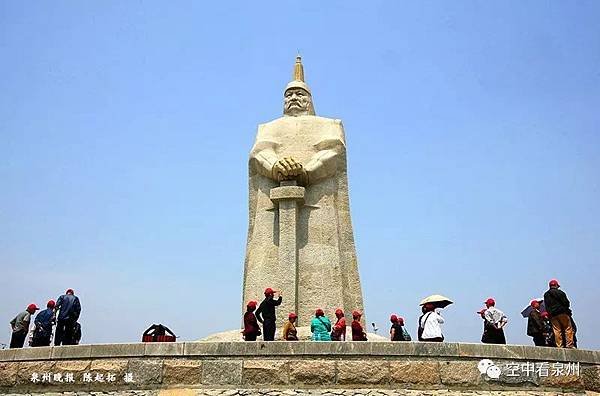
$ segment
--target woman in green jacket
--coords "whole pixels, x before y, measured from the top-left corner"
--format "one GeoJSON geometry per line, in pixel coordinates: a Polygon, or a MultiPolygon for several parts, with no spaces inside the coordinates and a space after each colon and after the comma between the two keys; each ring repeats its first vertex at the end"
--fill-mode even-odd
{"type": "Polygon", "coordinates": [[[331,323],[329,319],[325,316],[323,311],[321,308],[317,309],[315,314],[315,318],[312,319],[311,323],[312,341],[331,341],[330,333],[331,329],[331,323]]]}

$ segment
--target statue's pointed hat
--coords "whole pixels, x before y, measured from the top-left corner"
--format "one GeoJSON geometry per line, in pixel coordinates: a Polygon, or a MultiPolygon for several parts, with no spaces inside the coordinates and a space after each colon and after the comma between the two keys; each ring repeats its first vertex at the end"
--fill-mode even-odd
{"type": "Polygon", "coordinates": [[[309,110],[309,115],[315,115],[314,106],[312,99],[312,95],[310,89],[306,83],[304,77],[304,70],[301,57],[298,53],[294,67],[293,80],[287,84],[284,92],[290,89],[295,88],[300,88],[306,91],[310,95],[311,99],[311,104],[309,110]]]}

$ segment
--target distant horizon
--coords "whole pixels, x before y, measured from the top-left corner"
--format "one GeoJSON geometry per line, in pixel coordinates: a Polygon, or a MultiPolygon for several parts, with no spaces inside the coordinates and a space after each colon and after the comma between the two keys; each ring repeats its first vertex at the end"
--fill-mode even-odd
{"type": "Polygon", "coordinates": [[[186,1],[170,7],[155,1],[139,4],[118,2],[30,4],[0,4],[0,53],[7,61],[0,65],[0,176],[3,181],[0,218],[1,317],[5,324],[0,343],[10,343],[9,321],[32,301],[42,308],[72,287],[81,300],[82,343],[138,342],[149,324],[162,323],[189,342],[240,326],[243,267],[248,225],[248,156],[259,124],[281,117],[284,87],[290,79],[299,48],[318,116],[342,119],[346,135],[351,212],[368,329],[373,321],[385,337],[392,312],[403,317],[414,341],[421,298],[441,293],[455,302],[443,311],[446,342],[479,342],[484,324],[476,313],[490,296],[509,317],[506,333],[508,344],[533,345],[520,312],[532,299],[542,297],[550,279],[557,278],[571,301],[580,348],[600,350],[600,339],[594,335],[600,319],[586,308],[600,303],[596,287],[600,274],[600,59],[600,4],[589,0],[574,4],[545,2],[486,4],[468,1],[434,4],[372,2],[368,7],[341,2],[287,6],[274,1],[259,4],[202,4],[186,1]]]}

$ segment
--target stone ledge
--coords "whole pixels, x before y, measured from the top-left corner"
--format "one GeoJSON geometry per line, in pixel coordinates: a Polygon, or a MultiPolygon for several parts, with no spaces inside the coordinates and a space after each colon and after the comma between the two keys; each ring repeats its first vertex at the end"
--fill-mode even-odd
{"type": "Polygon", "coordinates": [[[383,390],[401,387],[407,389],[437,389],[442,388],[480,390],[526,389],[540,391],[594,391],[600,388],[600,365],[580,364],[580,375],[573,372],[564,372],[559,375],[550,375],[548,363],[545,375],[534,371],[513,376],[508,370],[506,363],[529,366],[532,362],[516,359],[494,359],[494,363],[502,370],[498,379],[493,379],[479,371],[480,358],[421,356],[417,357],[361,356],[263,356],[258,355],[245,357],[183,356],[175,358],[151,357],[111,358],[61,360],[12,361],[0,363],[0,393],[19,391],[42,393],[62,391],[83,392],[109,392],[140,389],[159,389],[193,386],[206,388],[224,386],[234,390],[242,386],[264,387],[277,386],[283,389],[293,389],[299,386],[347,388],[356,389],[376,387],[383,390]],[[55,374],[62,376],[70,375],[72,380],[68,383],[56,379],[55,374]],[[112,378],[111,382],[90,379],[95,378],[112,378]],[[46,380],[39,378],[44,375],[49,375],[46,380]],[[127,382],[127,375],[131,376],[131,381],[127,382]]]}
{"type": "Polygon", "coordinates": [[[103,358],[156,356],[157,357],[199,357],[290,356],[326,356],[331,357],[376,356],[430,358],[445,357],[470,358],[509,359],[537,361],[579,362],[585,364],[600,364],[600,351],[584,350],[575,350],[515,345],[503,345],[452,343],[402,342],[287,342],[283,341],[265,342],[198,342],[107,344],[49,347],[0,350],[0,362],[103,358]]]}

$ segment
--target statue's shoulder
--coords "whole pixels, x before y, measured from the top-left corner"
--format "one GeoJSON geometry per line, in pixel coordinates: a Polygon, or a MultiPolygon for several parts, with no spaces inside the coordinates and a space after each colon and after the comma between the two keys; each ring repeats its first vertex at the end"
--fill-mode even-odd
{"type": "Polygon", "coordinates": [[[290,124],[299,122],[304,123],[309,123],[318,125],[322,125],[323,127],[342,126],[342,121],[338,119],[316,116],[300,116],[296,117],[288,116],[284,116],[258,125],[259,129],[284,127],[290,124]]]}

